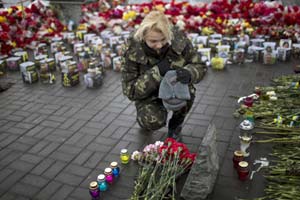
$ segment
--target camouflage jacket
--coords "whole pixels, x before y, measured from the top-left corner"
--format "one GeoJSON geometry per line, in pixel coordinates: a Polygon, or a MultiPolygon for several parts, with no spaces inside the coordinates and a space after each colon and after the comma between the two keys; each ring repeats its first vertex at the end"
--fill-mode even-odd
{"type": "MultiPolygon", "coordinates": [[[[121,70],[122,70],[122,84],[123,92],[130,100],[135,101],[144,100],[150,98],[157,98],[160,82],[163,78],[159,72],[158,66],[155,64],[159,62],[158,58],[151,57],[146,55],[144,51],[140,42],[136,41],[132,38],[130,38],[128,47],[125,52],[121,70]]],[[[174,28],[173,30],[174,38],[171,42],[170,48],[177,54],[171,58],[171,68],[175,70],[179,68],[184,68],[188,70],[192,75],[191,79],[190,90],[191,94],[195,94],[195,89],[192,84],[198,83],[202,78],[205,74],[206,68],[201,62],[200,57],[184,33],[174,28]]]]}

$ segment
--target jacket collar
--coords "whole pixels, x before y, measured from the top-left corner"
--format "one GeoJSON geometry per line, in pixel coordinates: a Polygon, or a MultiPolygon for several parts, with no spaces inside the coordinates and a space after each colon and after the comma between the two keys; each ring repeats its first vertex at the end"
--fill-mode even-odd
{"type": "MultiPolygon", "coordinates": [[[[127,54],[128,59],[135,62],[142,64],[147,64],[149,60],[149,58],[145,53],[142,46],[141,42],[137,41],[132,37],[129,40],[129,46],[127,54]]],[[[179,56],[187,45],[187,40],[188,40],[184,35],[184,33],[178,30],[179,29],[175,27],[172,29],[174,37],[172,41],[171,40],[171,44],[170,48],[172,48],[179,56]]]]}

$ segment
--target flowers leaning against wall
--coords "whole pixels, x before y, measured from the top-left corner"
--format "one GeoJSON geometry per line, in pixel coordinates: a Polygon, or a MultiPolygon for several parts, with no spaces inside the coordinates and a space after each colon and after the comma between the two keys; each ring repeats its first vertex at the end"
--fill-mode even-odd
{"type": "Polygon", "coordinates": [[[135,151],[132,155],[132,159],[138,161],[141,167],[138,177],[135,183],[134,191],[130,199],[133,200],[137,200],[141,199],[146,200],[155,200],[164,199],[169,194],[168,198],[175,199],[176,187],[176,179],[181,175],[189,170],[195,159],[196,154],[190,153],[188,149],[185,144],[178,142],[171,138],[167,138],[164,142],[158,141],[153,144],[147,145],[142,152],[135,151]]]}

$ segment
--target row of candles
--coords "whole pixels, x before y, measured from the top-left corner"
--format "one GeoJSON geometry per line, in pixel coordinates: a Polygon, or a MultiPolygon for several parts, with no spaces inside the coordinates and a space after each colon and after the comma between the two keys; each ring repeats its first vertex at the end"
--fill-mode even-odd
{"type": "MultiPolygon", "coordinates": [[[[89,186],[89,192],[92,198],[92,200],[98,200],[100,197],[100,193],[103,192],[107,191],[109,187],[109,185],[113,184],[113,182],[117,180],[117,179],[120,175],[120,167],[118,166],[118,162],[114,161],[112,163],[111,161],[110,167],[105,168],[104,172],[103,174],[99,174],[97,178],[97,181],[92,181],[89,186]]],[[[130,160],[130,156],[127,149],[122,149],[120,153],[120,160],[122,164],[128,164],[130,160]]]]}
{"type": "MultiPolygon", "coordinates": [[[[248,109],[244,115],[244,120],[239,124],[240,132],[240,150],[238,150],[234,151],[233,160],[233,165],[234,167],[237,171],[239,179],[243,181],[248,179],[249,175],[249,171],[250,171],[248,162],[243,159],[247,157],[251,154],[246,150],[249,148],[252,138],[252,131],[254,128],[254,119],[253,112],[249,110],[248,109]]],[[[259,95],[261,95],[259,88],[255,88],[255,94],[244,97],[242,99],[243,106],[245,106],[248,108],[252,107],[255,100],[255,99],[259,98],[259,95]]]]}

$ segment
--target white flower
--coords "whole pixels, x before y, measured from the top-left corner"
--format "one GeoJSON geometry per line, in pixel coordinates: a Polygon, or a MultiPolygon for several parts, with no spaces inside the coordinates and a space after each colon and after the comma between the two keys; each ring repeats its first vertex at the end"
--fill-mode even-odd
{"type": "Polygon", "coordinates": [[[156,141],[154,145],[155,145],[157,149],[163,146],[164,142],[160,141],[156,141]]]}
{"type": "Polygon", "coordinates": [[[134,151],[131,156],[131,159],[135,161],[139,160],[140,159],[142,155],[141,152],[137,151],[134,151]]]}
{"type": "Polygon", "coordinates": [[[278,99],[277,96],[271,96],[270,99],[272,101],[276,101],[278,99]]]}

